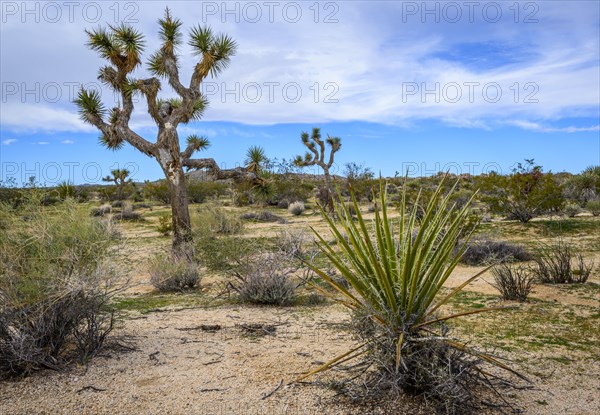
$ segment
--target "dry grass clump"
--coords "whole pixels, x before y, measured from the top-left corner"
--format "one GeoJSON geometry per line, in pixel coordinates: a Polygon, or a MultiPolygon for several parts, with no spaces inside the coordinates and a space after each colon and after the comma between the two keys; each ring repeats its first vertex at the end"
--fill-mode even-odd
{"type": "Polygon", "coordinates": [[[88,212],[69,200],[51,207],[44,208],[33,194],[17,212],[12,212],[5,205],[0,208],[10,220],[0,231],[0,377],[6,377],[27,374],[42,368],[58,369],[74,359],[84,363],[100,351],[113,328],[113,312],[109,301],[116,292],[112,273],[104,264],[108,257],[114,234],[107,223],[90,217],[88,212]]]}
{"type": "Polygon", "coordinates": [[[587,202],[586,207],[589,212],[594,216],[599,216],[600,214],[600,199],[595,199],[587,202]]]}
{"type": "Polygon", "coordinates": [[[204,236],[208,234],[231,235],[238,234],[242,232],[244,228],[244,224],[239,218],[220,207],[212,206],[208,206],[197,209],[197,214],[192,217],[192,227],[197,234],[204,236]]]}
{"type": "Polygon", "coordinates": [[[149,269],[150,275],[150,280],[153,286],[160,291],[168,292],[173,291],[180,291],[195,288],[199,286],[201,278],[197,264],[184,261],[174,261],[170,256],[164,255],[158,255],[151,260],[149,269]]]}
{"type": "Polygon", "coordinates": [[[539,281],[543,283],[556,284],[585,283],[588,279],[593,268],[593,262],[586,262],[581,252],[575,252],[574,248],[561,239],[559,239],[554,242],[549,244],[543,245],[538,256],[534,258],[535,263],[532,268],[532,272],[539,281]]]}
{"type": "Polygon", "coordinates": [[[91,214],[92,216],[101,217],[111,213],[112,209],[111,205],[109,204],[104,204],[100,206],[91,210],[91,214]]]}
{"type": "Polygon", "coordinates": [[[520,266],[518,267],[512,264],[503,263],[496,266],[492,269],[492,274],[494,278],[494,287],[499,290],[504,300],[510,300],[523,302],[526,301],[528,296],[532,289],[535,278],[529,271],[527,268],[520,266]]]}
{"type": "Polygon", "coordinates": [[[123,202],[121,212],[115,214],[115,218],[119,220],[126,221],[142,221],[143,219],[140,213],[134,211],[133,206],[131,202],[123,202]]]}
{"type": "Polygon", "coordinates": [[[300,201],[296,201],[288,205],[288,212],[295,216],[299,216],[300,215],[306,210],[304,202],[300,201]]]}
{"type": "Polygon", "coordinates": [[[240,214],[240,218],[244,220],[249,220],[257,222],[276,222],[282,224],[284,224],[288,222],[282,217],[265,210],[258,212],[248,212],[241,215],[240,214]]]}

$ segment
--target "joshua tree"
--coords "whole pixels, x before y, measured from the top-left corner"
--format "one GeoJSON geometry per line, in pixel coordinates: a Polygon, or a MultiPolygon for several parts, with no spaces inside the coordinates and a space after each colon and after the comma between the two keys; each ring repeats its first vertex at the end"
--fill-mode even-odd
{"type": "Polygon", "coordinates": [[[269,160],[267,157],[263,148],[259,146],[252,146],[247,150],[246,157],[244,162],[246,166],[247,171],[252,172],[258,174],[263,170],[264,166],[269,160]]]}
{"type": "Polygon", "coordinates": [[[143,35],[130,26],[124,24],[86,31],[88,38],[87,46],[108,61],[109,65],[100,68],[98,78],[119,96],[119,104],[110,110],[105,109],[98,91],[81,89],[76,101],[81,118],[101,131],[100,142],[109,149],[116,150],[128,143],[146,155],[157,160],[165,175],[170,189],[173,225],[173,259],[191,261],[194,253],[183,167],[194,169],[208,169],[217,178],[251,179],[256,175],[243,168],[221,170],[213,158],[193,159],[192,154],[209,146],[208,140],[194,135],[187,138],[187,147],[181,152],[177,127],[201,117],[208,103],[200,91],[201,82],[209,75],[214,77],[227,67],[236,49],[236,44],[229,36],[215,33],[208,27],[195,26],[190,30],[188,44],[199,60],[194,66],[188,86],[180,81],[179,55],[175,51],[182,43],[181,20],[171,18],[170,11],[166,9],[164,18],[157,20],[160,26],[159,35],[162,45],[148,60],[148,69],[155,77],[140,80],[130,75],[142,63],[141,57],[144,47],[143,35]],[[148,141],[129,127],[130,119],[134,108],[133,97],[136,93],[145,98],[149,115],[159,128],[155,143],[148,141]],[[179,97],[168,99],[157,98],[162,85],[159,78],[165,79],[179,97]]]}
{"type": "Polygon", "coordinates": [[[294,160],[294,164],[300,167],[303,167],[316,165],[322,168],[324,173],[326,184],[326,193],[325,197],[319,197],[321,204],[327,207],[332,206],[333,185],[330,170],[334,162],[334,155],[341,147],[341,139],[338,137],[332,137],[328,135],[325,141],[322,140],[321,134],[319,128],[313,128],[311,136],[306,132],[302,132],[301,137],[302,142],[308,149],[303,158],[299,154],[294,160]],[[325,160],[325,142],[329,145],[330,149],[329,157],[327,163],[325,160]]]}
{"type": "Polygon", "coordinates": [[[117,193],[117,200],[124,200],[125,190],[128,185],[132,183],[132,179],[128,179],[130,172],[126,169],[115,169],[110,171],[112,176],[107,176],[102,179],[102,181],[107,182],[111,182],[115,185],[117,193]]]}

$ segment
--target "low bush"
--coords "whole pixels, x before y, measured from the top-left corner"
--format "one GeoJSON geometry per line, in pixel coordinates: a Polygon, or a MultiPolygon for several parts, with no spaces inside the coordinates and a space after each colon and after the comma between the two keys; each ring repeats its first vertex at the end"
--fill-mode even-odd
{"type": "Polygon", "coordinates": [[[587,202],[586,207],[589,212],[594,216],[599,216],[600,214],[600,199],[595,199],[597,200],[592,200],[587,202]]]}
{"type": "Polygon", "coordinates": [[[116,219],[124,221],[142,221],[143,219],[141,215],[133,210],[133,205],[129,202],[124,202],[122,206],[121,212],[115,215],[116,219]]]}
{"type": "Polygon", "coordinates": [[[204,235],[196,238],[196,254],[200,262],[209,270],[221,272],[229,274],[236,272],[241,272],[247,267],[248,259],[252,257],[258,248],[256,243],[253,239],[228,236],[222,236],[204,235]]]}
{"type": "Polygon", "coordinates": [[[188,198],[191,203],[201,203],[210,197],[218,197],[227,194],[228,186],[224,183],[219,183],[211,181],[189,180],[186,184],[188,198]]]}
{"type": "Polygon", "coordinates": [[[173,229],[172,222],[172,215],[168,213],[162,213],[158,218],[159,223],[157,229],[159,233],[163,236],[169,236],[173,229]]]}
{"type": "Polygon", "coordinates": [[[308,253],[306,246],[310,241],[309,237],[304,230],[284,230],[279,232],[278,232],[275,238],[275,245],[281,253],[293,258],[304,258],[308,253]]]}
{"type": "Polygon", "coordinates": [[[533,283],[535,279],[530,273],[528,269],[524,267],[517,267],[512,264],[503,263],[496,266],[492,269],[492,274],[494,278],[494,282],[493,286],[500,291],[501,295],[504,300],[511,300],[523,302],[527,300],[527,298],[533,287],[533,283]]]}
{"type": "Polygon", "coordinates": [[[181,291],[198,287],[201,279],[197,264],[184,261],[174,261],[170,256],[164,255],[158,255],[151,260],[149,269],[150,275],[150,280],[153,286],[160,291],[168,292],[173,291],[181,291]]]}
{"type": "Polygon", "coordinates": [[[296,201],[296,202],[291,203],[288,208],[288,212],[295,216],[299,216],[300,215],[306,210],[304,202],[300,201],[296,201]]]}
{"type": "Polygon", "coordinates": [[[568,217],[570,218],[574,218],[575,216],[581,212],[581,208],[579,205],[571,203],[572,204],[567,204],[563,209],[564,214],[568,217]]]}
{"type": "Polygon", "coordinates": [[[146,199],[154,200],[166,205],[170,204],[170,193],[168,185],[166,180],[160,180],[156,182],[148,182],[144,185],[143,194],[146,199]]]}
{"type": "Polygon", "coordinates": [[[538,256],[534,258],[535,263],[532,269],[535,276],[540,282],[554,284],[585,283],[588,279],[593,268],[593,262],[586,262],[581,252],[576,252],[571,246],[561,239],[549,244],[543,245],[538,256]]]}
{"type": "Polygon", "coordinates": [[[282,217],[265,210],[258,212],[250,212],[240,215],[240,218],[244,220],[251,220],[257,222],[275,222],[283,224],[288,222],[282,217]]]}
{"type": "Polygon", "coordinates": [[[465,250],[460,260],[463,264],[475,266],[480,265],[487,265],[496,262],[503,262],[526,261],[531,260],[531,254],[522,246],[503,241],[497,241],[486,238],[472,239],[467,245],[465,250]]]}
{"type": "Polygon", "coordinates": [[[4,206],[0,206],[7,223],[0,230],[0,378],[27,374],[42,368],[60,369],[74,359],[84,364],[100,351],[113,328],[113,311],[110,301],[115,292],[113,273],[105,264],[114,235],[108,222],[90,217],[88,211],[71,200],[51,207],[41,206],[39,197],[29,196],[17,213],[4,206]]]}
{"type": "Polygon", "coordinates": [[[242,233],[245,224],[238,218],[221,207],[208,206],[197,209],[197,214],[192,217],[192,227],[196,233],[206,236],[210,234],[231,235],[242,233]]]}
{"type": "Polygon", "coordinates": [[[104,204],[99,207],[95,208],[92,208],[91,213],[92,216],[101,217],[111,213],[112,209],[111,205],[109,204],[104,204]]]}
{"type": "Polygon", "coordinates": [[[297,270],[287,265],[288,257],[284,255],[270,253],[257,258],[244,273],[236,272],[237,282],[229,284],[238,294],[241,301],[256,304],[282,306],[292,304],[296,297],[296,290],[299,285],[293,282],[291,275],[297,270]]]}

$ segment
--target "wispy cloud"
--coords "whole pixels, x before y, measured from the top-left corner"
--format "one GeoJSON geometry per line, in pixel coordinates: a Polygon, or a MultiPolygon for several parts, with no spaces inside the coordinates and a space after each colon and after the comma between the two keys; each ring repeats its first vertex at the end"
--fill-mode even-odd
{"type": "Polygon", "coordinates": [[[577,127],[573,126],[563,127],[553,127],[547,126],[534,122],[523,120],[516,120],[508,122],[509,125],[513,125],[524,129],[538,132],[553,133],[568,133],[587,132],[600,131],[600,125],[591,126],[587,127],[577,127]]]}
{"type": "MultiPolygon", "coordinates": [[[[501,22],[489,23],[477,13],[476,22],[469,22],[469,10],[462,9],[463,19],[453,24],[422,12],[423,3],[416,4],[419,14],[406,15],[405,2],[380,2],[376,8],[366,2],[339,2],[334,24],[323,24],[324,15],[315,23],[313,9],[305,8],[301,22],[291,24],[279,18],[275,24],[264,19],[254,24],[233,22],[235,17],[218,15],[206,22],[229,34],[239,42],[238,54],[232,59],[230,67],[215,79],[209,78],[205,83],[210,104],[203,119],[251,124],[318,123],[334,121],[362,121],[407,126],[421,120],[438,120],[448,125],[483,129],[516,119],[528,121],[598,116],[598,52],[599,48],[598,9],[593,2],[556,2],[537,2],[536,15],[514,14],[514,9],[503,5],[501,22]],[[525,17],[535,17],[536,23],[524,23],[525,17]]],[[[82,20],[63,25],[20,24],[16,18],[2,26],[2,35],[9,33],[14,41],[2,46],[5,62],[20,60],[18,65],[3,65],[3,79],[12,89],[2,110],[2,127],[12,131],[95,132],[94,128],[81,122],[72,103],[71,83],[95,82],[96,70],[104,63],[85,47],[84,29],[93,25],[82,20]],[[40,56],[55,57],[42,71],[33,60],[40,56]],[[55,103],[48,102],[57,85],[62,97],[55,103]],[[37,82],[41,85],[37,93],[26,94],[37,82]],[[38,42],[42,32],[54,42],[38,42]],[[23,58],[22,50],[32,51],[23,58]],[[81,66],[68,65],[76,60],[81,66]]],[[[149,2],[136,16],[138,29],[145,33],[149,53],[158,48],[156,18],[163,13],[162,5],[149,2]]],[[[204,19],[200,7],[191,9],[183,2],[174,2],[173,13],[184,18],[185,28],[204,19]]],[[[152,131],[155,127],[147,114],[144,100],[137,97],[138,102],[131,122],[132,128],[152,131]]],[[[181,46],[181,82],[187,82],[195,60],[187,47],[181,46]]],[[[107,109],[119,102],[110,91],[101,89],[107,109]]],[[[166,81],[160,96],[174,96],[166,81]]],[[[142,68],[133,75],[145,78],[151,75],[142,68]]],[[[585,126],[574,126],[570,132],[587,131],[585,126]]],[[[201,124],[190,124],[191,129],[201,124]]]]}
{"type": "Polygon", "coordinates": [[[19,140],[11,138],[10,139],[6,139],[2,141],[2,144],[5,145],[9,145],[19,140]]]}
{"type": "Polygon", "coordinates": [[[36,144],[41,145],[46,145],[50,144],[49,142],[45,141],[40,141],[36,142],[36,144]]]}
{"type": "Polygon", "coordinates": [[[63,144],[74,144],[74,141],[67,139],[60,142],[63,144]]]}

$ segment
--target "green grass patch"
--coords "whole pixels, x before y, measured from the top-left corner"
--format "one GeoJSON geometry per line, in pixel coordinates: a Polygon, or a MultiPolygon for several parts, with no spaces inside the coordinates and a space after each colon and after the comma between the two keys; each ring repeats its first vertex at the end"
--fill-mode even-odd
{"type": "Polygon", "coordinates": [[[173,308],[178,309],[192,307],[213,307],[222,304],[224,300],[216,300],[204,293],[200,292],[188,292],[184,293],[151,293],[133,297],[117,298],[114,303],[115,309],[122,311],[135,311],[144,314],[159,311],[165,311],[173,308]]]}

